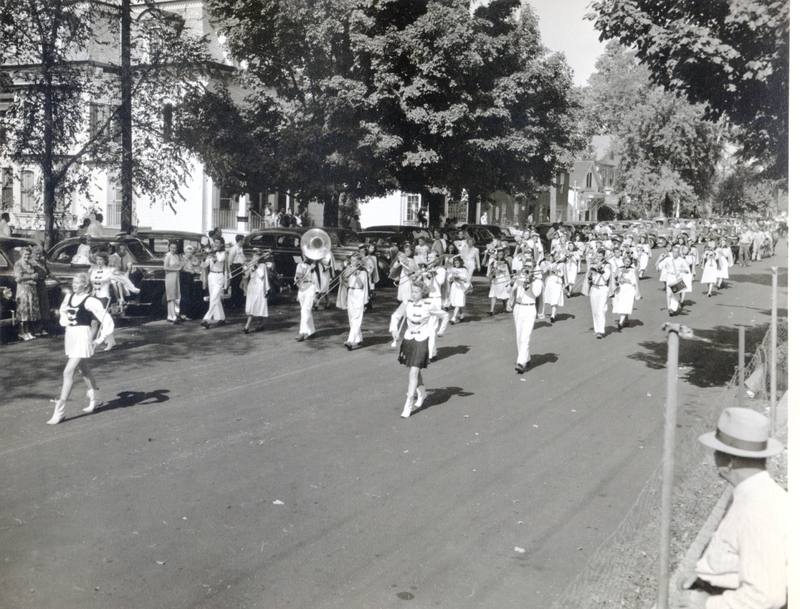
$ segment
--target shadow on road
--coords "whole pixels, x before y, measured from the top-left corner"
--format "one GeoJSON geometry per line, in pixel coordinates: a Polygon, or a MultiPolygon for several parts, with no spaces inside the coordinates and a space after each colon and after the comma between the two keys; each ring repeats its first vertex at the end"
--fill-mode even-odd
{"type": "MultiPolygon", "coordinates": [[[[768,286],[772,286],[772,275],[771,271],[766,273],[754,273],[752,274],[736,273],[731,274],[731,280],[737,283],[751,283],[768,286]]],[[[778,269],[778,287],[782,287],[784,288],[788,286],[788,270],[782,267],[778,269]]]]}
{"type": "Polygon", "coordinates": [[[545,354],[532,354],[531,358],[527,367],[526,372],[534,369],[547,363],[554,363],[558,361],[558,355],[554,353],[547,353],[545,354]]]}
{"type": "Polygon", "coordinates": [[[437,350],[437,360],[441,361],[442,360],[455,355],[463,355],[469,352],[470,349],[469,346],[463,345],[457,346],[449,346],[439,347],[437,350]]]}
{"type": "Polygon", "coordinates": [[[117,398],[107,402],[97,409],[99,412],[134,406],[140,406],[161,403],[165,402],[169,400],[168,389],[161,389],[148,392],[123,391],[118,393],[117,398]]]}
{"type": "MultiPolygon", "coordinates": [[[[679,366],[689,368],[684,376],[686,381],[698,387],[717,387],[726,385],[734,373],[738,363],[738,327],[717,326],[709,330],[696,330],[694,335],[711,341],[682,340],[680,344],[679,357],[679,366]]],[[[662,369],[666,368],[667,350],[666,334],[662,341],[647,341],[639,344],[644,349],[627,357],[631,359],[644,362],[651,369],[662,369]]],[[[762,341],[768,329],[768,323],[748,328],[745,337],[745,349],[746,355],[752,354],[762,341]]]]}
{"type": "Polygon", "coordinates": [[[460,387],[447,387],[429,390],[428,395],[423,406],[416,411],[419,412],[435,406],[439,406],[449,401],[451,397],[455,396],[462,397],[468,397],[474,395],[474,393],[465,391],[460,387]]]}

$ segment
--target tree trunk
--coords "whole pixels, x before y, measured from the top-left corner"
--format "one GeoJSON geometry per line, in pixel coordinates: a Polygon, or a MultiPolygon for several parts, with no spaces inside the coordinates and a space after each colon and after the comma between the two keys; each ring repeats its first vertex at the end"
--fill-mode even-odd
{"type": "Polygon", "coordinates": [[[445,203],[445,196],[441,194],[433,193],[427,191],[423,191],[423,200],[427,203],[428,211],[428,221],[429,227],[438,228],[442,226],[442,221],[444,217],[445,203]]]}
{"type": "Polygon", "coordinates": [[[477,205],[479,200],[479,196],[474,190],[470,189],[468,192],[468,203],[467,212],[466,223],[471,224],[469,223],[476,224],[477,222],[477,205]]]}
{"type": "Polygon", "coordinates": [[[325,202],[323,212],[323,226],[332,227],[338,226],[338,214],[340,198],[344,193],[333,192],[325,202]]]}
{"type": "Polygon", "coordinates": [[[44,156],[41,164],[44,225],[44,248],[47,252],[57,241],[54,218],[55,212],[55,185],[53,173],[54,153],[53,112],[52,83],[48,82],[44,88],[43,113],[44,119],[43,130],[44,156]]]}

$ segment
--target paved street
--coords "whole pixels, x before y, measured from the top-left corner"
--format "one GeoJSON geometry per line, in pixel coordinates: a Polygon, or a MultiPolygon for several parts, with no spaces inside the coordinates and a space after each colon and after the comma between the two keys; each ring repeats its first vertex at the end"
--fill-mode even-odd
{"type": "MultiPolygon", "coordinates": [[[[296,303],[272,307],[268,332],[242,335],[241,316],[222,328],[205,331],[195,322],[176,327],[160,321],[118,329],[118,347],[91,360],[108,405],[86,416],[83,384],[77,382],[63,424],[47,426],[65,362],[62,338],[1,346],[3,400],[0,409],[0,607],[12,609],[235,608],[550,607],[625,515],[660,459],[665,382],[666,338],[659,326],[670,319],[651,266],[629,328],[617,333],[609,309],[607,338],[595,339],[587,297],[568,299],[555,324],[538,321],[533,338],[534,368],[517,376],[512,315],[489,316],[485,282],[468,298],[467,323],[449,327],[439,346],[439,360],[423,373],[430,396],[424,408],[401,420],[407,377],[387,334],[394,293],[383,289],[365,323],[365,348],[349,353],[341,346],[347,335],[347,312],[332,309],[315,314],[319,336],[305,343],[294,342],[300,313],[296,303]]],[[[780,242],[779,257],[732,269],[732,286],[710,299],[696,283],[687,314],[676,319],[712,343],[681,343],[680,423],[689,422],[729,379],[737,360],[738,323],[754,328],[747,337],[752,350],[769,324],[772,264],[781,264],[781,314],[786,314],[786,243],[780,242]]]]}

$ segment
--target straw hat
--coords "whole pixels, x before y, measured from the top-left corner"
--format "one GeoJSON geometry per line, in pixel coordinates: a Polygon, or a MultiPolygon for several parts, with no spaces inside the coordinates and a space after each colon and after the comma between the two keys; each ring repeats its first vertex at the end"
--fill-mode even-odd
{"type": "Polygon", "coordinates": [[[784,447],[782,443],[769,437],[770,422],[764,415],[746,408],[731,407],[726,409],[722,412],[715,432],[711,432],[701,435],[698,439],[702,444],[718,451],[737,456],[756,458],[764,458],[776,455],[783,451],[784,447]]]}

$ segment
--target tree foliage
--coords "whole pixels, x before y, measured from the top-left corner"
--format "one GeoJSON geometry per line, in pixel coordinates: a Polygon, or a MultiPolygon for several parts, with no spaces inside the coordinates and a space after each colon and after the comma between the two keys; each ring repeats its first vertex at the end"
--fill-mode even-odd
{"type": "MultiPolygon", "coordinates": [[[[511,191],[533,180],[548,181],[582,143],[576,125],[578,102],[571,90],[571,73],[562,56],[551,54],[541,46],[535,15],[525,6],[517,17],[518,0],[498,0],[471,13],[469,0],[333,0],[311,3],[299,0],[211,0],[210,7],[221,19],[231,53],[243,66],[241,77],[253,93],[238,111],[242,121],[251,125],[267,97],[279,117],[272,131],[271,148],[278,158],[271,180],[308,197],[336,203],[343,196],[369,197],[398,187],[415,192],[439,189],[485,193],[501,187],[511,191]]],[[[195,123],[190,139],[201,140],[202,125],[195,123]]]]}
{"type": "MultiPolygon", "coordinates": [[[[55,0],[0,0],[0,63],[4,68],[3,91],[13,93],[13,101],[0,119],[0,126],[5,134],[0,154],[21,168],[37,166],[41,173],[41,190],[46,242],[51,244],[71,193],[89,194],[96,169],[113,172],[119,167],[120,143],[118,65],[98,58],[118,57],[119,13],[112,5],[55,0]]],[[[132,32],[132,55],[138,59],[133,76],[134,187],[136,192],[172,202],[189,169],[187,158],[176,142],[164,137],[163,106],[180,98],[195,81],[198,68],[207,59],[203,39],[188,35],[180,17],[148,7],[132,32]]]]}
{"type": "Polygon", "coordinates": [[[635,48],[637,56],[649,69],[654,83],[685,95],[691,103],[705,104],[709,116],[714,119],[725,116],[741,128],[739,142],[743,159],[755,159],[768,168],[773,177],[786,178],[788,170],[789,33],[789,0],[674,0],[667,2],[647,0],[594,0],[587,18],[593,19],[602,39],[618,39],[624,44],[635,48]]]}
{"type": "Polygon", "coordinates": [[[650,82],[648,69],[640,64],[632,51],[612,41],[597,62],[597,71],[589,78],[589,86],[584,93],[585,110],[589,117],[588,121],[601,133],[613,135],[614,151],[619,159],[619,175],[616,187],[627,195],[620,205],[623,214],[633,216],[672,212],[678,201],[684,208],[709,201],[715,184],[717,165],[723,151],[724,131],[719,124],[706,120],[704,107],[689,103],[687,99],[650,82]]]}
{"type": "Polygon", "coordinates": [[[737,216],[753,214],[763,216],[773,209],[775,204],[775,191],[777,186],[774,181],[768,179],[753,166],[737,165],[732,171],[721,180],[714,206],[714,212],[724,216],[737,216]]]}

